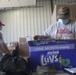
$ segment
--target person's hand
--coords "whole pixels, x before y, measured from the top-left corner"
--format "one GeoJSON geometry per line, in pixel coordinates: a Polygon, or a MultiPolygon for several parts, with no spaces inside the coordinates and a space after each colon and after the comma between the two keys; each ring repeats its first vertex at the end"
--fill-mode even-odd
{"type": "Polygon", "coordinates": [[[34,40],[45,40],[46,38],[46,36],[40,35],[36,35],[32,38],[34,38],[34,40]]]}

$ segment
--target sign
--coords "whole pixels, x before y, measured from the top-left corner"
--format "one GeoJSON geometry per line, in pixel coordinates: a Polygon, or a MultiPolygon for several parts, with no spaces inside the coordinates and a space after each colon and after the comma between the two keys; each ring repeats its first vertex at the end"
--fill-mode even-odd
{"type": "Polygon", "coordinates": [[[57,66],[57,70],[62,70],[64,68],[68,67],[72,67],[76,66],[76,56],[75,45],[74,40],[60,40],[54,41],[44,40],[40,40],[38,41],[29,41],[28,44],[29,42],[29,47],[30,61],[30,67],[32,71],[35,71],[37,66],[39,65],[42,66],[50,66],[55,64],[57,66]]]}

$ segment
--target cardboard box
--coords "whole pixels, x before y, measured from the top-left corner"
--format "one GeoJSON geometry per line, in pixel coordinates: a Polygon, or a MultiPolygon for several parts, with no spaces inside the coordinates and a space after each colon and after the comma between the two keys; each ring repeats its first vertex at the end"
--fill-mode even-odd
{"type": "Polygon", "coordinates": [[[20,44],[19,47],[20,50],[19,51],[20,55],[24,57],[29,57],[29,47],[28,42],[23,43],[25,44],[20,44]]]}
{"type": "Polygon", "coordinates": [[[26,38],[24,37],[20,37],[19,40],[19,44],[23,44],[22,45],[26,43],[26,38]]]}
{"type": "Polygon", "coordinates": [[[20,52],[19,52],[21,56],[25,57],[29,57],[29,46],[27,41],[25,37],[20,37],[19,40],[19,46],[20,52]]]}
{"type": "Polygon", "coordinates": [[[29,57],[22,57],[28,62],[29,62],[29,57]]]}
{"type": "Polygon", "coordinates": [[[36,71],[36,67],[39,65],[40,66],[47,66],[56,65],[57,69],[58,70],[62,70],[67,67],[71,67],[69,66],[73,67],[76,66],[76,56],[75,41],[73,40],[59,40],[55,41],[45,40],[42,40],[38,41],[29,41],[29,52],[30,58],[29,56],[30,62],[30,67],[32,71],[36,71]]]}

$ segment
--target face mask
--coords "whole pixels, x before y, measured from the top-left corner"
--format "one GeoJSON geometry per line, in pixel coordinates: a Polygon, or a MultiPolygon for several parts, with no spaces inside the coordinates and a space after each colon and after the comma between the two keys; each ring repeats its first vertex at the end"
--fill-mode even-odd
{"type": "Polygon", "coordinates": [[[63,25],[66,25],[69,21],[69,19],[59,19],[58,22],[59,22],[63,25]]]}

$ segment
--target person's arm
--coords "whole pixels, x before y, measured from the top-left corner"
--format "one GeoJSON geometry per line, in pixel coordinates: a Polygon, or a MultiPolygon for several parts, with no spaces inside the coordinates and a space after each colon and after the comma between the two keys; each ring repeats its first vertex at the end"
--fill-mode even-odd
{"type": "Polygon", "coordinates": [[[6,54],[10,54],[10,52],[7,47],[5,43],[4,42],[2,35],[2,33],[0,33],[0,49],[2,53],[6,54]]]}
{"type": "Polygon", "coordinates": [[[10,52],[6,44],[4,42],[3,45],[5,54],[10,54],[10,52]]]}
{"type": "Polygon", "coordinates": [[[47,37],[49,39],[55,39],[56,32],[55,34],[56,30],[57,32],[57,28],[56,24],[54,24],[50,25],[44,32],[43,35],[47,37]]]}
{"type": "Polygon", "coordinates": [[[43,37],[44,36],[47,38],[51,38],[50,31],[51,33],[51,25],[50,27],[46,29],[43,33],[43,37]]]}

